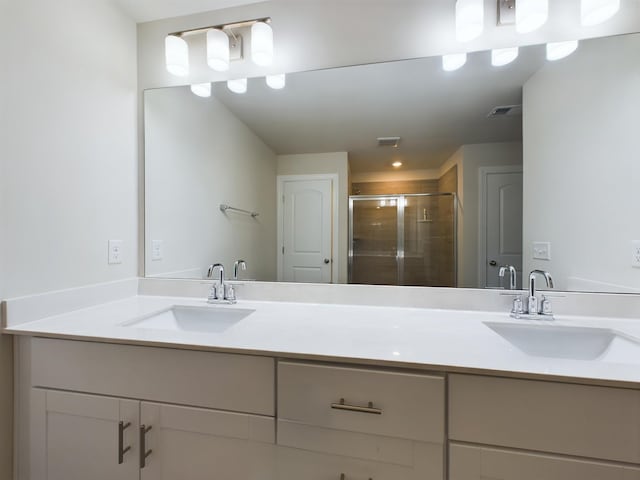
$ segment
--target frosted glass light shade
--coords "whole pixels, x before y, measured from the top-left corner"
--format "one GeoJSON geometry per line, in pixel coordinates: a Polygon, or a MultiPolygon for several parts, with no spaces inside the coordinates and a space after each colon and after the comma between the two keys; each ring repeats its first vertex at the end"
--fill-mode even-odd
{"type": "Polygon", "coordinates": [[[247,81],[246,77],[241,79],[228,80],[227,85],[229,90],[233,92],[238,94],[242,94],[247,92],[247,81]]]}
{"type": "Polygon", "coordinates": [[[482,34],[484,26],[484,0],[457,0],[456,5],[456,37],[457,41],[462,42],[470,41],[478,37],[482,34]]]}
{"type": "Polygon", "coordinates": [[[581,0],[581,22],[583,26],[592,26],[602,23],[615,15],[620,10],[620,0],[581,0]]]}
{"type": "Polygon", "coordinates": [[[254,63],[261,66],[267,66],[272,64],[273,60],[273,54],[274,50],[273,45],[273,32],[271,26],[263,22],[257,22],[251,26],[251,55],[254,63]]]}
{"type": "Polygon", "coordinates": [[[211,29],[206,33],[207,55],[207,63],[211,69],[221,72],[229,70],[230,56],[229,38],[225,32],[219,29],[211,29]]]}
{"type": "Polygon", "coordinates": [[[178,76],[187,76],[189,72],[189,50],[187,42],[182,38],[174,35],[170,35],[165,38],[165,59],[167,71],[172,74],[178,76]]]}
{"type": "Polygon", "coordinates": [[[270,75],[266,76],[266,82],[269,87],[273,89],[283,89],[286,84],[286,78],[285,74],[279,74],[275,75],[270,75]]]}
{"type": "Polygon", "coordinates": [[[454,54],[444,55],[442,58],[442,62],[443,70],[448,71],[454,71],[462,67],[466,63],[467,57],[467,53],[463,53],[459,54],[454,54]]]}
{"type": "Polygon", "coordinates": [[[572,41],[549,43],[546,46],[546,54],[547,60],[552,61],[558,60],[566,57],[573,53],[577,49],[579,42],[576,40],[572,41]]]}
{"type": "Polygon", "coordinates": [[[529,33],[539,28],[546,23],[548,16],[548,0],[517,0],[516,5],[516,31],[519,33],[529,33]]]}
{"type": "Polygon", "coordinates": [[[491,55],[491,61],[492,65],[497,67],[506,65],[514,61],[518,57],[519,51],[519,47],[510,47],[506,48],[498,49],[493,49],[491,55]]]}
{"type": "Polygon", "coordinates": [[[200,97],[206,98],[211,96],[211,83],[204,83],[200,84],[194,84],[190,86],[192,93],[200,97]]]}

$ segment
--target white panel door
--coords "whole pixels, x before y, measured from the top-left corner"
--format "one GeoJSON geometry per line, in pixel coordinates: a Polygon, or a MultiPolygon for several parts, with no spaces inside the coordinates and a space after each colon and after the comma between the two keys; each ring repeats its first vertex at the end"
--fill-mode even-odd
{"type": "Polygon", "coordinates": [[[145,428],[144,447],[148,454],[141,468],[141,480],[275,480],[275,423],[274,418],[237,413],[143,402],[141,406],[141,428],[145,428]]]}
{"type": "Polygon", "coordinates": [[[290,282],[330,283],[332,278],[332,179],[327,179],[314,180],[284,181],[283,186],[283,280],[290,282]]]}
{"type": "MultiPolygon", "coordinates": [[[[517,287],[522,288],[522,221],[523,189],[522,172],[514,173],[488,173],[486,180],[486,249],[486,275],[484,287],[497,287],[501,284],[498,275],[500,266],[511,265],[515,267],[518,273],[517,287]]],[[[504,285],[508,289],[508,278],[504,278],[504,285]]]]}
{"type": "Polygon", "coordinates": [[[138,478],[139,474],[137,451],[138,402],[105,397],[46,390],[42,389],[33,389],[32,424],[32,479],[61,480],[133,480],[138,478]],[[121,433],[120,420],[125,427],[121,433]]]}

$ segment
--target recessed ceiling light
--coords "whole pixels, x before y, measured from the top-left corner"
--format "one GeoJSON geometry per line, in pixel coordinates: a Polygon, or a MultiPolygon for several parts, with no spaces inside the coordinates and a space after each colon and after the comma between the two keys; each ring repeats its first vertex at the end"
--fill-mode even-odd
{"type": "Polygon", "coordinates": [[[576,39],[572,41],[558,42],[552,43],[548,43],[546,47],[547,56],[547,60],[551,61],[555,61],[566,57],[573,53],[578,47],[579,43],[576,39]]]}
{"type": "Polygon", "coordinates": [[[454,71],[462,67],[466,63],[467,59],[467,53],[461,53],[459,54],[453,54],[443,55],[442,60],[443,70],[448,71],[454,71]]]}
{"type": "Polygon", "coordinates": [[[402,162],[398,161],[396,161],[392,163],[392,166],[396,168],[398,168],[402,166],[403,165],[402,162]]]}

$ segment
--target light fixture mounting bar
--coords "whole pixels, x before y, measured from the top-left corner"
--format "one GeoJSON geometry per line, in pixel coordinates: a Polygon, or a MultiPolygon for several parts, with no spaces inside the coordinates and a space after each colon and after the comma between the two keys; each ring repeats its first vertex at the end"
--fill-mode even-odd
{"type": "Polygon", "coordinates": [[[250,27],[256,23],[262,22],[265,23],[271,23],[271,17],[265,17],[263,18],[253,19],[230,23],[216,25],[194,29],[181,31],[170,33],[167,35],[182,37],[206,33],[207,31],[212,29],[227,30],[237,29],[250,27]]]}
{"type": "Polygon", "coordinates": [[[515,25],[516,0],[498,0],[498,26],[504,26],[515,25]]]}

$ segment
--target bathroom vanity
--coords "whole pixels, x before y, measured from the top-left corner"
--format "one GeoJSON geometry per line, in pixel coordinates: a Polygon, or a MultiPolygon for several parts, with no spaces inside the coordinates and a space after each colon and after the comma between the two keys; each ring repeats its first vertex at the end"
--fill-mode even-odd
{"type": "Polygon", "coordinates": [[[401,479],[500,480],[640,479],[640,343],[640,327],[635,320],[561,316],[553,323],[518,321],[501,312],[247,301],[231,306],[208,306],[202,298],[137,296],[7,328],[18,337],[18,394],[24,401],[18,420],[26,423],[19,444],[30,446],[21,453],[19,479],[174,479],[401,479]],[[588,345],[566,355],[598,356],[589,359],[551,358],[524,352],[516,339],[497,333],[498,324],[577,332],[580,336],[604,326],[615,334],[606,345],[588,345]]]}

